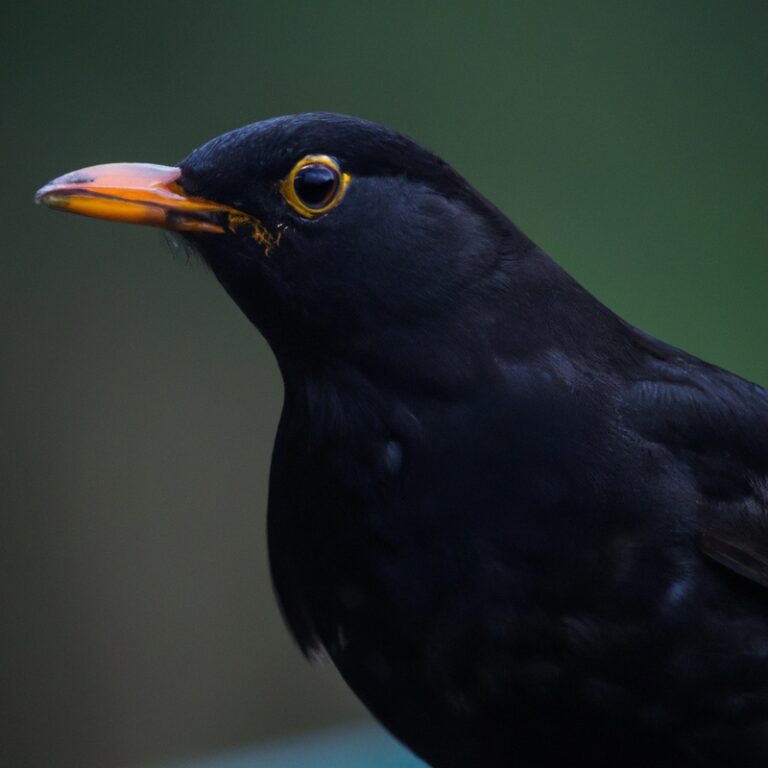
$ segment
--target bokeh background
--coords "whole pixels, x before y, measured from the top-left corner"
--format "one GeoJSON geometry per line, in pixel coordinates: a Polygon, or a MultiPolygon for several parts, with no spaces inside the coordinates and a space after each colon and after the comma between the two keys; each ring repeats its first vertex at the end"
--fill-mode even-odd
{"type": "Polygon", "coordinates": [[[0,766],[108,768],[158,762],[366,717],[332,670],[307,666],[281,624],[268,582],[264,530],[267,468],[283,393],[270,350],[202,266],[171,250],[157,231],[59,215],[31,204],[36,187],[65,171],[100,162],[134,160],[174,163],[202,141],[241,124],[284,113],[326,109],[360,115],[404,130],[445,157],[609,306],[648,331],[763,384],[768,384],[768,4],[758,1],[413,3],[169,2],[125,3],[13,3],[4,9],[0,35],[0,458],[0,766]]]}

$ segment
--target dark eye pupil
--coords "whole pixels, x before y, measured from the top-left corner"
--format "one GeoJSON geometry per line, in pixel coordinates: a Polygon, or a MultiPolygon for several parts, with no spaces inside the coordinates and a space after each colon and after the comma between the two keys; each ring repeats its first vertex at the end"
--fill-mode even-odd
{"type": "Polygon", "coordinates": [[[338,175],[332,168],[321,164],[304,166],[297,173],[294,180],[294,189],[300,200],[309,208],[321,208],[333,198],[338,184],[338,175]]]}

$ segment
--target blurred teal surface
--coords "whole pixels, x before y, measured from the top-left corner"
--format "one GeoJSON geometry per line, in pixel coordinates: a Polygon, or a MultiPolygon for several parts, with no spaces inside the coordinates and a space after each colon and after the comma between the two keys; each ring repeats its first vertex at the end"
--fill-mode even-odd
{"type": "Polygon", "coordinates": [[[94,163],[129,160],[172,163],[209,138],[248,122],[279,114],[321,109],[352,113],[403,130],[447,159],[605,303],[644,330],[761,383],[768,384],[768,3],[751,0],[619,0],[408,3],[225,2],[112,3],[71,1],[10,3],[0,25],[0,542],[0,766],[107,768],[153,763],[297,734],[366,715],[332,668],[312,668],[297,652],[282,623],[269,586],[264,530],[268,465],[282,394],[278,371],[264,342],[201,265],[170,249],[159,232],[58,214],[32,205],[34,189],[58,174],[94,163]]]}
{"type": "Polygon", "coordinates": [[[348,726],[302,736],[287,743],[272,744],[260,747],[247,747],[176,763],[171,763],[158,768],[425,768],[425,764],[407,751],[379,728],[371,726],[348,726]]]}

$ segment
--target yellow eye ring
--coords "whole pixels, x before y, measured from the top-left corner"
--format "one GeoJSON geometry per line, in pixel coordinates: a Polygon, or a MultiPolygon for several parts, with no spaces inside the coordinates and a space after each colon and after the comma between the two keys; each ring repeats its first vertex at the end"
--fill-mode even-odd
{"type": "Polygon", "coordinates": [[[308,155],[297,162],[287,177],[280,182],[279,186],[281,194],[291,207],[304,218],[314,219],[327,213],[341,201],[352,177],[342,172],[337,162],[331,157],[324,155],[308,155]]]}

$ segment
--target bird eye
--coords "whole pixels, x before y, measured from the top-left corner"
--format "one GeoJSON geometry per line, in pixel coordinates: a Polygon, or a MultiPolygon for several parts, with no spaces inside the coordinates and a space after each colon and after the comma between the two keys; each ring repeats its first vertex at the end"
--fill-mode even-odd
{"type": "Polygon", "coordinates": [[[292,208],[305,218],[313,219],[325,214],[338,204],[343,196],[350,179],[348,174],[342,173],[336,160],[324,155],[308,155],[298,162],[280,185],[282,195],[292,208]]]}
{"type": "Polygon", "coordinates": [[[337,174],[333,169],[321,164],[303,166],[294,178],[294,189],[299,199],[309,208],[316,209],[324,207],[332,198],[338,186],[339,179],[337,174]]]}

